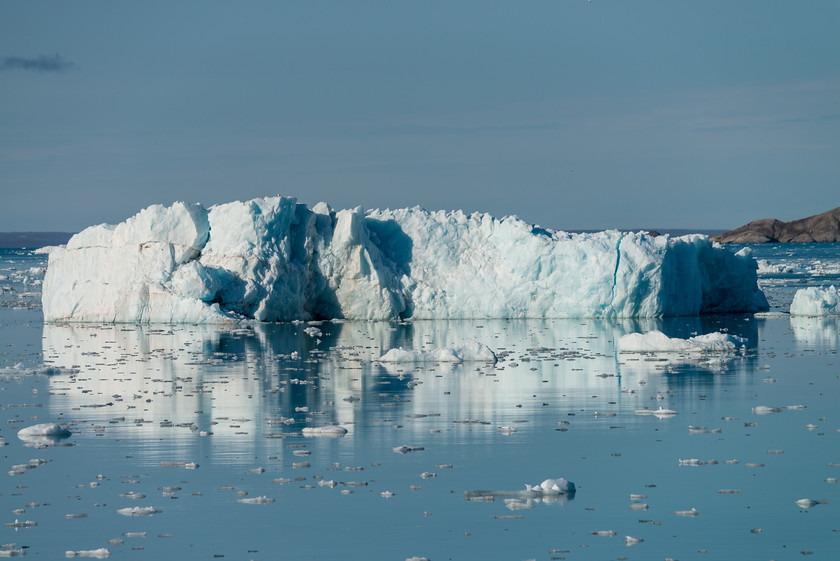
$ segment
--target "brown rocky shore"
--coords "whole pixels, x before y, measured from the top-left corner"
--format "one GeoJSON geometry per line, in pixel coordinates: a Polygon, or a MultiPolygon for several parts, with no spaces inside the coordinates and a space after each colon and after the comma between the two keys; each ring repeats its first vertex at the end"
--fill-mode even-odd
{"type": "Polygon", "coordinates": [[[754,221],[728,232],[710,237],[711,240],[723,243],[779,243],[840,242],[840,206],[832,210],[806,218],[787,222],[783,222],[776,219],[763,219],[754,221]]]}

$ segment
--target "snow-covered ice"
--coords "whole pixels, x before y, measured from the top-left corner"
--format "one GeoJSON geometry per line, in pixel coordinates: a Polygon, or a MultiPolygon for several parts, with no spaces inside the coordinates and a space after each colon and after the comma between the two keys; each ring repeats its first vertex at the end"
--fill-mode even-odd
{"type": "Polygon", "coordinates": [[[45,321],[176,323],[230,322],[245,319],[268,321],[321,318],[370,319],[629,317],[677,316],[713,312],[751,312],[768,308],[767,300],[757,285],[756,262],[747,249],[734,253],[698,234],[676,238],[614,231],[577,235],[535,227],[513,217],[498,219],[484,213],[431,212],[418,208],[364,211],[360,208],[334,211],[323,202],[310,208],[289,197],[269,197],[205,207],[195,204],[152,205],[120,224],[91,226],[73,237],[64,248],[51,249],[42,294],[45,321]]]}
{"type": "Polygon", "coordinates": [[[795,294],[790,309],[790,314],[794,316],[808,316],[812,317],[821,316],[840,316],[840,290],[833,285],[828,287],[810,287],[798,290],[795,294]]]}
{"type": "Polygon", "coordinates": [[[671,338],[659,331],[655,330],[645,333],[633,333],[622,336],[618,342],[618,347],[621,352],[695,352],[734,351],[748,345],[749,341],[742,337],[718,332],[692,337],[687,339],[671,338]]]}

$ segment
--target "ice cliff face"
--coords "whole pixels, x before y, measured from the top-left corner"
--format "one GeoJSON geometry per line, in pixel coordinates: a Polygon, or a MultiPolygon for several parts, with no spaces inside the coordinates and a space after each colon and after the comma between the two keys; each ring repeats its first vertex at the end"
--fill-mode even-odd
{"type": "Polygon", "coordinates": [[[323,318],[380,320],[419,318],[657,317],[716,312],[750,312],[768,308],[756,281],[756,262],[747,252],[731,253],[699,235],[671,238],[613,231],[590,234],[572,234],[537,229],[515,218],[496,219],[488,215],[409,209],[364,211],[360,208],[335,212],[322,202],[311,209],[292,198],[272,197],[206,207],[176,203],[169,207],[153,205],[118,225],[95,225],[74,236],[64,248],[52,251],[42,291],[45,321],[196,323],[253,319],[264,321],[323,318]]]}

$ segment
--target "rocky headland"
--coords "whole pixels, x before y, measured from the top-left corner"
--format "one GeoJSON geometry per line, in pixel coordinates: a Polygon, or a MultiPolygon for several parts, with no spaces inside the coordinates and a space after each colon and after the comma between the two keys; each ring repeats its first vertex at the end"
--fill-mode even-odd
{"type": "Polygon", "coordinates": [[[734,230],[710,237],[712,241],[724,243],[796,243],[819,242],[840,242],[840,206],[832,210],[806,218],[787,222],[783,222],[776,219],[764,219],[753,221],[734,230]]]}

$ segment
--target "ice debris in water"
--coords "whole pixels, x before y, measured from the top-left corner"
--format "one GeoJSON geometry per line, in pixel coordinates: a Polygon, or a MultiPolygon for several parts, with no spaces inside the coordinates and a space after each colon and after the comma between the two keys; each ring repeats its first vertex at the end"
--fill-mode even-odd
{"type": "Polygon", "coordinates": [[[749,340],[738,336],[719,332],[691,337],[687,339],[671,338],[658,330],[654,330],[643,334],[639,333],[633,333],[622,336],[618,342],[619,352],[722,352],[735,351],[748,346],[749,340]]]}
{"type": "Polygon", "coordinates": [[[85,550],[75,551],[69,550],[64,553],[67,558],[79,557],[92,558],[96,558],[101,559],[110,557],[110,551],[105,548],[101,548],[94,550],[85,550]]]}
{"type": "Polygon", "coordinates": [[[347,434],[347,429],[341,426],[335,425],[329,425],[331,426],[309,427],[304,427],[301,432],[305,436],[317,436],[340,437],[347,434]]]}
{"type": "Polygon", "coordinates": [[[828,500],[815,500],[807,498],[803,498],[795,501],[796,505],[802,508],[808,509],[818,504],[828,504],[828,500]]]}
{"type": "Polygon", "coordinates": [[[275,499],[265,496],[257,496],[259,497],[243,498],[237,499],[237,503],[248,504],[267,504],[274,503],[275,499]]]}
{"type": "Polygon", "coordinates": [[[542,483],[535,485],[531,485],[525,484],[526,490],[530,492],[535,492],[548,495],[557,494],[568,494],[575,493],[576,488],[574,483],[563,478],[556,479],[545,479],[542,483]]]}
{"type": "Polygon", "coordinates": [[[73,236],[64,247],[51,250],[42,295],[44,319],[101,322],[182,323],[233,322],[248,318],[263,321],[321,318],[367,319],[372,320],[478,318],[655,317],[722,312],[753,312],[769,308],[766,298],[757,285],[757,263],[747,249],[734,253],[699,234],[675,237],[613,231],[575,234],[538,228],[513,217],[498,219],[482,213],[431,212],[418,208],[364,211],[360,208],[335,211],[323,202],[310,209],[293,198],[278,196],[226,203],[207,208],[197,204],[152,205],[117,225],[94,225],[73,236]]]}
{"type": "Polygon", "coordinates": [[[840,315],[840,290],[833,285],[828,287],[809,287],[797,290],[791,303],[790,312],[791,316],[808,316],[812,317],[823,316],[836,316],[840,315]]]}
{"type": "Polygon", "coordinates": [[[378,359],[379,362],[392,363],[426,363],[449,362],[453,363],[476,362],[496,363],[497,359],[496,354],[487,346],[474,340],[463,345],[451,348],[439,348],[428,350],[413,350],[400,347],[390,349],[378,359]]]}
{"type": "Polygon", "coordinates": [[[71,436],[71,431],[66,427],[62,425],[51,423],[43,423],[21,429],[18,433],[18,438],[24,441],[26,446],[41,448],[57,445],[62,440],[71,436]]]}
{"type": "Polygon", "coordinates": [[[163,512],[162,511],[151,506],[146,507],[136,507],[122,508],[117,510],[116,512],[124,516],[150,516],[156,514],[163,512]]]}

